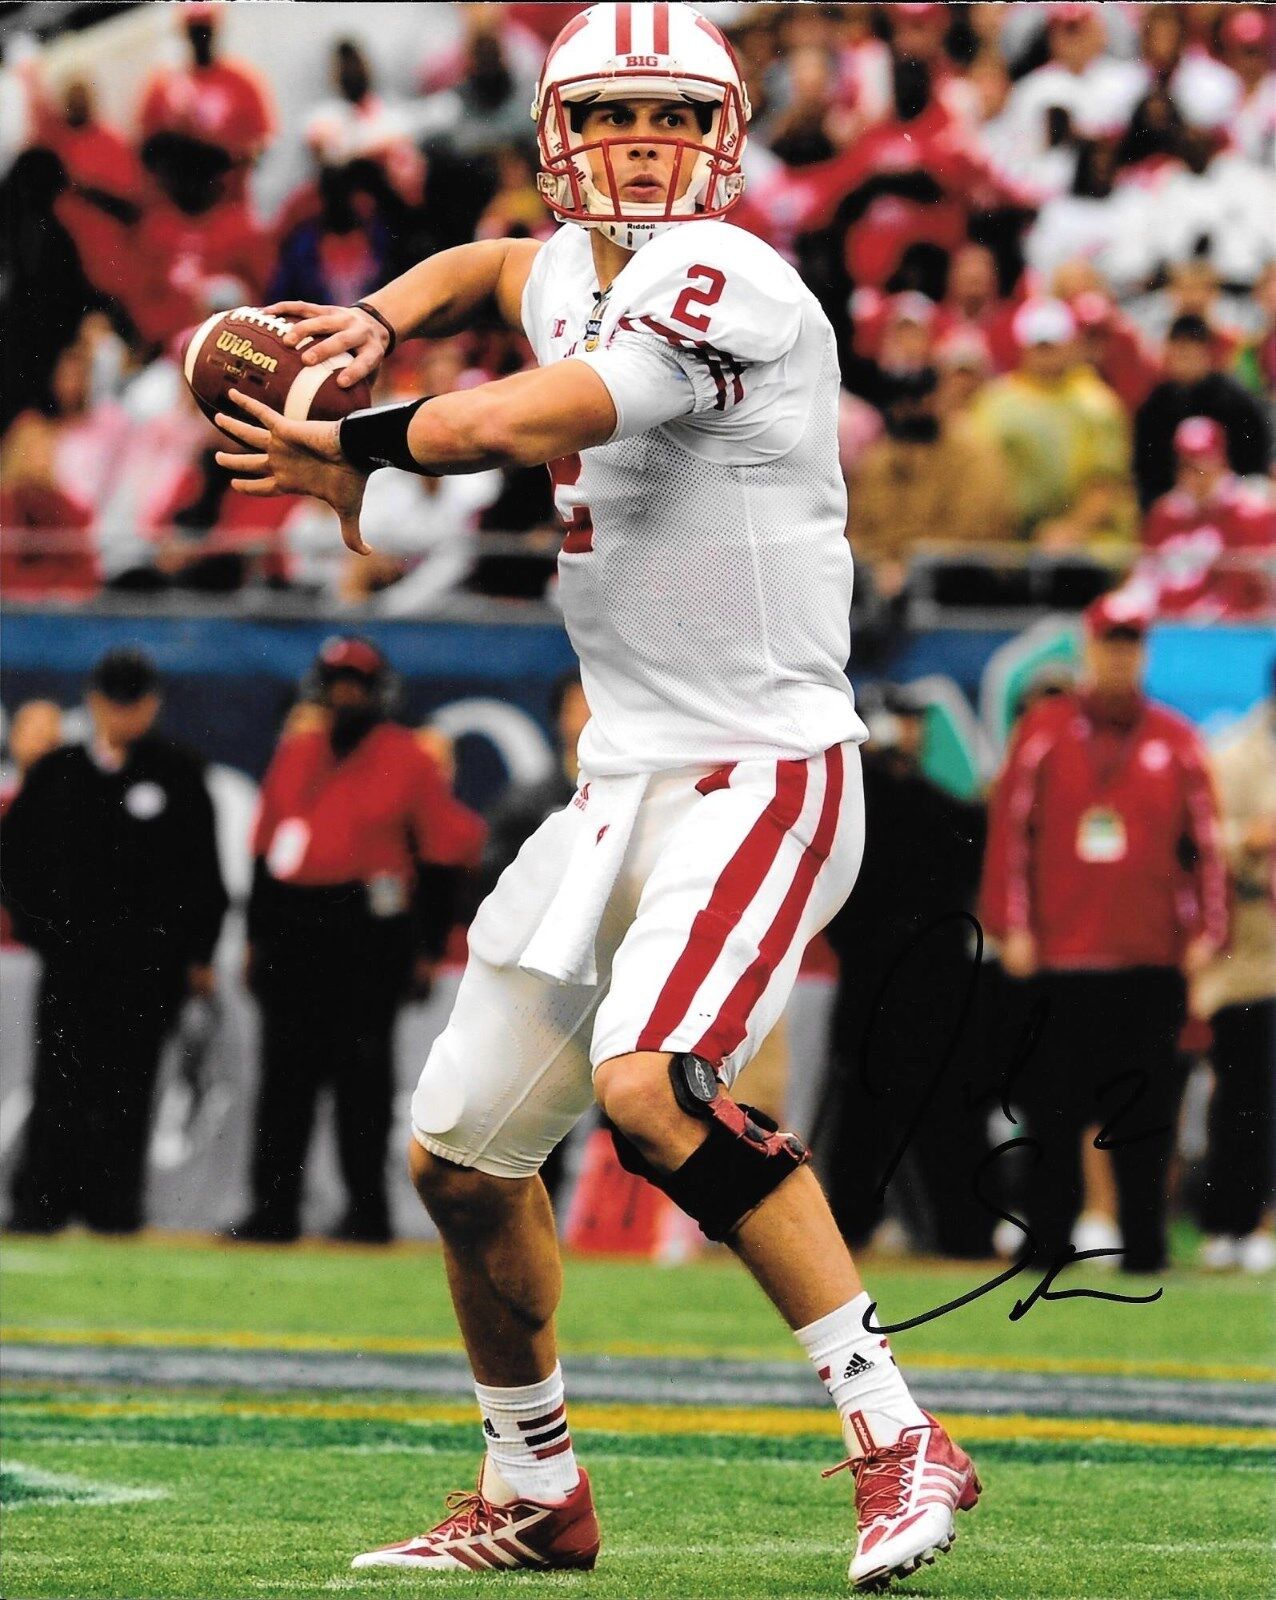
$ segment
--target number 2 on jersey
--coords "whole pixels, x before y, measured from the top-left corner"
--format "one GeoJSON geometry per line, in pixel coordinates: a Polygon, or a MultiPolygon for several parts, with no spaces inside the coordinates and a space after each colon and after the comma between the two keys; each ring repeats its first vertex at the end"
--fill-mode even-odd
{"type": "Polygon", "coordinates": [[[593,524],[589,506],[581,501],[571,506],[570,512],[564,509],[558,490],[570,488],[577,484],[583,468],[579,454],[573,453],[553,460],[547,465],[555,491],[555,503],[565,527],[565,536],[562,548],[564,553],[587,553],[593,550],[593,524]]]}
{"type": "Polygon", "coordinates": [[[694,288],[689,285],[680,293],[671,313],[673,319],[701,333],[708,332],[711,318],[689,309],[696,303],[709,307],[718,303],[725,288],[725,276],[718,268],[697,263],[688,269],[688,279],[701,279],[708,283],[708,288],[694,288]]]}

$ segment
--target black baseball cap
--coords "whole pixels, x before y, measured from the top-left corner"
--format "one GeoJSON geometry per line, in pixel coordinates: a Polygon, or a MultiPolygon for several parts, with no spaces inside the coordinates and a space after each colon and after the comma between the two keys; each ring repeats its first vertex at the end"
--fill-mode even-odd
{"type": "Polygon", "coordinates": [[[158,692],[160,685],[159,673],[152,658],[140,649],[122,648],[108,652],[95,664],[90,677],[90,687],[114,703],[124,705],[132,704],[151,694],[158,692]]]}

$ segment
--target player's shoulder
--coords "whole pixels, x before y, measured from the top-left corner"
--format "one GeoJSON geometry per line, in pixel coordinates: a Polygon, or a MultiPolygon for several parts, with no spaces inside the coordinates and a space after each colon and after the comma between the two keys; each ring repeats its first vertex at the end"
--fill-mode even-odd
{"type": "Polygon", "coordinates": [[[751,290],[761,296],[798,301],[803,297],[803,284],[798,274],[770,244],[744,229],[722,220],[702,219],[681,223],[655,238],[635,255],[624,271],[626,293],[640,294],[667,281],[684,282],[687,272],[701,265],[722,273],[737,290],[751,290]]]}
{"type": "Polygon", "coordinates": [[[617,308],[630,323],[668,329],[687,342],[703,341],[744,361],[771,361],[783,355],[797,338],[808,295],[798,274],[769,244],[740,228],[720,220],[699,220],[682,223],[655,238],[633,257],[616,281],[617,308]]]}
{"type": "Polygon", "coordinates": [[[564,223],[547,239],[540,241],[532,259],[529,282],[574,269],[592,269],[593,261],[589,230],[575,223],[564,223]]]}

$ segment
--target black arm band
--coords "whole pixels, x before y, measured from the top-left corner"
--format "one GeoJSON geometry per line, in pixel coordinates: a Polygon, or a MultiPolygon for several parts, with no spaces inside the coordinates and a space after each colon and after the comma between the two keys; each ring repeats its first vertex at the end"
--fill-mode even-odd
{"type": "Polygon", "coordinates": [[[339,446],[346,461],[361,472],[369,473],[379,468],[392,467],[422,475],[431,475],[425,466],[412,455],[408,443],[409,426],[416,413],[432,396],[425,396],[413,401],[357,410],[342,419],[339,425],[339,446]]]}
{"type": "Polygon", "coordinates": [[[393,352],[398,342],[396,331],[387,318],[373,305],[365,300],[354,303],[353,309],[360,309],[382,325],[389,335],[389,344],[385,353],[387,356],[393,352]]]}

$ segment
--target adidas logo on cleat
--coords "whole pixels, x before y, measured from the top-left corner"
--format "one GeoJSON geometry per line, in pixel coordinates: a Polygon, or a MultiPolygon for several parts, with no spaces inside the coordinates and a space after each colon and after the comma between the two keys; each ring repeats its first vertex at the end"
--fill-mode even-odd
{"type": "Polygon", "coordinates": [[[843,1373],[843,1379],[849,1379],[859,1377],[870,1371],[875,1369],[875,1363],[857,1352],[852,1356],[843,1373]]]}

